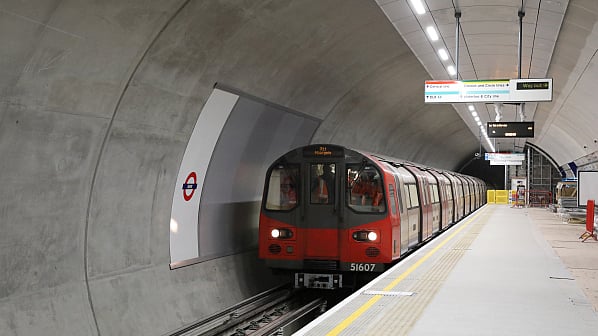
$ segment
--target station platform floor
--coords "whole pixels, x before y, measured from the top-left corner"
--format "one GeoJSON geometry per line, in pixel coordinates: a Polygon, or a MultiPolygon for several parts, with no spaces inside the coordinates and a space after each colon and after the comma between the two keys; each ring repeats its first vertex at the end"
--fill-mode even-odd
{"type": "Polygon", "coordinates": [[[509,205],[487,204],[361,289],[298,331],[293,335],[541,335],[598,335],[598,242],[591,239],[581,242],[579,236],[585,232],[585,224],[573,224],[563,220],[556,214],[542,208],[514,208],[509,205]]]}

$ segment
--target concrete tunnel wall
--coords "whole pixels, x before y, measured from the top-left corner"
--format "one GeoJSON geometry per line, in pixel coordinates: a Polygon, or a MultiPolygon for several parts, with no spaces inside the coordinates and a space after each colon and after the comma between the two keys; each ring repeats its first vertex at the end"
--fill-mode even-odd
{"type": "Polygon", "coordinates": [[[252,95],[324,120],[312,142],[331,142],[366,149],[451,170],[478,149],[478,142],[449,105],[423,105],[423,81],[429,77],[373,1],[352,0],[320,1],[56,1],[10,1],[0,4],[0,42],[0,91],[0,231],[0,335],[160,335],[230,305],[278,281],[258,274],[267,274],[253,252],[224,257],[173,271],[169,270],[169,216],[178,167],[193,126],[215,83],[222,83],[252,95]]]}

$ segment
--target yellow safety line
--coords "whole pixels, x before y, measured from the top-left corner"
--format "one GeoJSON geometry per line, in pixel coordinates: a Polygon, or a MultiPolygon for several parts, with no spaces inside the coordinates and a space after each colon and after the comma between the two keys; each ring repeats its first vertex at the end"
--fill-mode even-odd
{"type": "MultiPolygon", "coordinates": [[[[382,290],[385,291],[389,291],[400,283],[405,278],[419,267],[424,262],[461,231],[472,221],[480,215],[483,211],[480,211],[465,222],[434,248],[410,267],[391,283],[382,290]]],[[[369,300],[339,324],[332,330],[325,335],[329,336],[333,336],[337,335],[345,329],[355,320],[370,308],[375,303],[382,298],[382,295],[378,294],[369,300]]],[[[483,210],[487,209],[485,206],[483,210]]]]}

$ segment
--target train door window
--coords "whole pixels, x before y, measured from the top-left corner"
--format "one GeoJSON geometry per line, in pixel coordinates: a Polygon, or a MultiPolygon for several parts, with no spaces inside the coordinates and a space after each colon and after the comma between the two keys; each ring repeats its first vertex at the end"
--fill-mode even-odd
{"type": "Polygon", "coordinates": [[[347,165],[347,202],[349,207],[358,212],[382,212],[386,211],[386,207],[384,199],[383,182],[380,173],[374,166],[365,165],[347,165]]]}
{"type": "Polygon", "coordinates": [[[394,186],[391,184],[389,184],[388,187],[389,195],[391,210],[392,214],[396,214],[396,206],[394,194],[394,186]]]}
{"type": "Polygon", "coordinates": [[[335,193],[336,169],[336,165],[333,163],[318,163],[310,165],[310,176],[311,180],[310,193],[310,203],[315,204],[334,204],[335,193]]]}
{"type": "Polygon", "coordinates": [[[290,210],[296,207],[298,202],[298,198],[299,168],[297,165],[282,165],[273,169],[268,177],[267,186],[268,186],[266,198],[265,208],[269,210],[281,210],[283,211],[290,210]]]}
{"type": "Polygon", "coordinates": [[[404,189],[406,197],[405,202],[407,209],[409,209],[413,206],[411,206],[410,196],[409,185],[405,184],[404,187],[404,189]]]}
{"type": "Polygon", "coordinates": [[[432,203],[438,203],[439,201],[439,194],[438,185],[436,184],[431,184],[431,189],[432,193],[431,198],[432,196],[432,203]]]}
{"type": "Polygon", "coordinates": [[[417,188],[415,184],[409,184],[407,185],[408,187],[410,203],[411,207],[418,207],[419,205],[419,201],[417,192],[417,188]]]}

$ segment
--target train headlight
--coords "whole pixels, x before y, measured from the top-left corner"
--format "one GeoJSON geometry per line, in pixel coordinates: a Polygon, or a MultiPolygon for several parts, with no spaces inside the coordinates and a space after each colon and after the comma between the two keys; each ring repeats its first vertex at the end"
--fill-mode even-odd
{"type": "Polygon", "coordinates": [[[377,233],[372,231],[368,233],[367,237],[369,241],[373,241],[377,240],[377,235],[378,237],[377,233]]]}
{"type": "Polygon", "coordinates": [[[357,231],[353,232],[352,237],[355,240],[361,242],[372,242],[377,240],[378,239],[378,235],[376,232],[372,231],[360,230],[362,231],[357,231]]]}
{"type": "Polygon", "coordinates": [[[280,230],[278,229],[273,229],[271,232],[271,237],[274,238],[279,238],[280,234],[280,230]]]}
{"type": "Polygon", "coordinates": [[[293,233],[292,230],[283,228],[276,228],[271,230],[271,237],[277,239],[288,239],[293,237],[293,233]]]}

